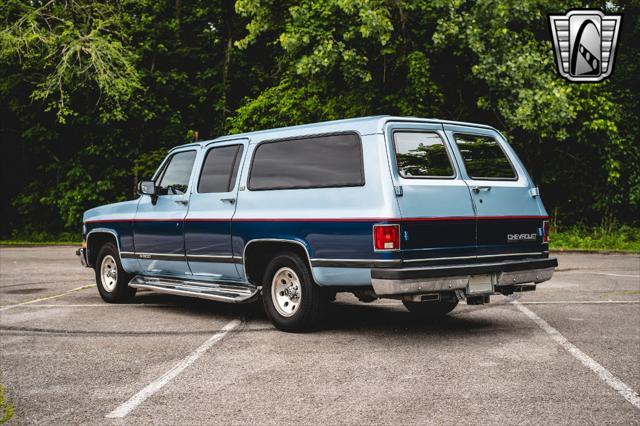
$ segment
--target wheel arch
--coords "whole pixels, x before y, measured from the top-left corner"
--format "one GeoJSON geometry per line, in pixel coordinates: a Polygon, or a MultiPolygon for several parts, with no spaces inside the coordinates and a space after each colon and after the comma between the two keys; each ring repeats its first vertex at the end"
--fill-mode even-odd
{"type": "Polygon", "coordinates": [[[260,286],[264,273],[269,262],[277,252],[287,250],[299,255],[308,266],[314,279],[313,269],[308,245],[304,242],[293,239],[279,239],[267,238],[265,239],[256,239],[248,241],[245,245],[243,251],[243,267],[246,280],[255,285],[260,286]]]}
{"type": "Polygon", "coordinates": [[[116,245],[121,265],[122,263],[120,245],[118,235],[115,230],[106,228],[96,228],[87,233],[86,239],[87,249],[87,264],[90,266],[94,266],[101,246],[108,242],[114,242],[116,245]]]}

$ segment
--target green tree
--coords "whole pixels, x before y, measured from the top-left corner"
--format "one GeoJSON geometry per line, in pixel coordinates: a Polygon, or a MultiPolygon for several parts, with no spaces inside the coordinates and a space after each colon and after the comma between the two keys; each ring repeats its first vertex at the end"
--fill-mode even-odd
{"type": "Polygon", "coordinates": [[[81,213],[89,207],[134,197],[136,181],[151,174],[167,148],[193,139],[301,123],[376,114],[395,114],[489,123],[503,132],[510,140],[540,186],[547,208],[563,224],[607,221],[635,222],[640,214],[640,115],[639,68],[640,2],[597,2],[588,6],[624,14],[615,69],[611,79],[597,84],[573,84],[557,76],[546,14],[583,6],[573,1],[441,0],[326,0],[279,1],[261,0],[85,1],[5,1],[0,7],[0,129],[3,145],[3,236],[80,230],[81,213]]]}

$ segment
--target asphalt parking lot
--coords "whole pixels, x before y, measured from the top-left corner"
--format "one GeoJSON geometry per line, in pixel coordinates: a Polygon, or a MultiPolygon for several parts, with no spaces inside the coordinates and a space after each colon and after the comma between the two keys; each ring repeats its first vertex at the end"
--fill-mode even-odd
{"type": "Polygon", "coordinates": [[[536,292],[511,297],[495,296],[489,306],[460,306],[440,322],[416,321],[399,302],[385,300],[363,305],[350,295],[340,295],[331,306],[326,329],[309,334],[287,334],[274,329],[257,306],[236,306],[140,291],[133,304],[111,305],[102,302],[95,287],[92,271],[81,267],[71,247],[7,248],[0,248],[0,381],[16,411],[15,423],[305,423],[519,423],[640,423],[640,257],[630,255],[558,254],[560,268],[552,280],[539,286],[536,292]]]}

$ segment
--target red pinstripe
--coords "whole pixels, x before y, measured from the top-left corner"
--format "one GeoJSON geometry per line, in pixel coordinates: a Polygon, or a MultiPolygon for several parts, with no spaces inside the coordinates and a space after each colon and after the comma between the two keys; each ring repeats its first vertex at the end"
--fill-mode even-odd
{"type": "Polygon", "coordinates": [[[420,217],[398,218],[236,218],[232,219],[212,218],[171,218],[161,219],[157,218],[131,219],[103,219],[89,220],[84,223],[134,222],[170,222],[174,221],[197,222],[224,222],[228,221],[239,222],[410,222],[433,221],[451,221],[478,220],[495,220],[542,219],[549,219],[549,216],[523,215],[525,216],[485,216],[481,217],[465,216],[441,217],[420,217]]]}

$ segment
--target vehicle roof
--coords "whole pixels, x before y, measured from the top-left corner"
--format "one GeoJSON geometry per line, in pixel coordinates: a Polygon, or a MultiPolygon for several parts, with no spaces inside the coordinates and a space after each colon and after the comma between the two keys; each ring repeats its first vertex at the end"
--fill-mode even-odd
{"type": "Polygon", "coordinates": [[[406,117],[386,115],[378,115],[329,121],[248,132],[222,136],[214,139],[195,142],[178,146],[171,150],[191,146],[202,146],[217,142],[221,142],[239,139],[249,139],[253,144],[264,140],[268,140],[292,137],[301,135],[352,131],[363,135],[378,134],[383,132],[385,125],[389,122],[402,122],[446,124],[468,126],[476,127],[495,130],[493,127],[481,124],[437,119],[433,118],[406,117]]]}

